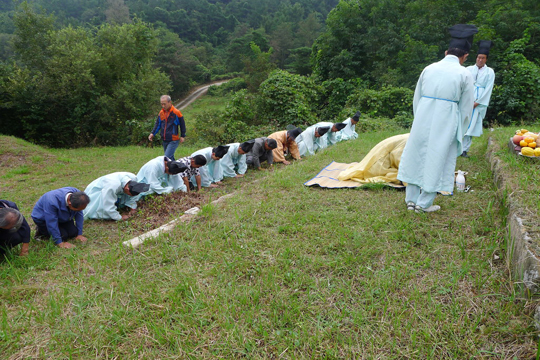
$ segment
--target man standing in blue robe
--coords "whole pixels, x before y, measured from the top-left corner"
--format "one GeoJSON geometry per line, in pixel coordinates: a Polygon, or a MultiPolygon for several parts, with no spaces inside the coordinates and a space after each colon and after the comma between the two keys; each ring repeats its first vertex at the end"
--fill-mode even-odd
{"type": "Polygon", "coordinates": [[[457,156],[461,154],[463,137],[468,127],[473,108],[474,98],[474,81],[470,72],[462,65],[469,53],[474,35],[479,30],[473,25],[458,24],[449,29],[452,38],[444,59],[428,66],[424,69],[417,83],[413,103],[414,119],[408,140],[403,152],[398,173],[398,179],[407,184],[405,201],[408,209],[419,213],[438,211],[440,206],[432,204],[438,191],[452,192],[454,185],[454,174],[457,156]]]}
{"type": "Polygon", "coordinates": [[[252,148],[256,140],[250,140],[239,144],[241,143],[236,143],[228,144],[229,148],[227,152],[219,162],[221,167],[222,172],[224,177],[243,177],[247,169],[246,155],[252,148]]]}
{"type": "Polygon", "coordinates": [[[468,157],[468,152],[472,142],[472,137],[478,137],[482,135],[482,130],[483,120],[486,114],[494,84],[495,76],[493,69],[489,68],[486,64],[490,49],[494,42],[487,40],[483,40],[479,41],[479,47],[476,64],[466,68],[471,72],[474,79],[475,94],[474,109],[472,115],[470,124],[463,140],[463,150],[462,157],[468,157]]]}
{"type": "Polygon", "coordinates": [[[83,212],[85,219],[126,220],[136,212],[138,195],[149,190],[150,186],[149,184],[138,183],[136,175],[128,172],[116,172],[101,177],[93,181],[86,187],[85,192],[90,198],[90,203],[83,212]],[[128,207],[132,210],[128,214],[121,215],[118,210],[123,207],[128,207]]]}

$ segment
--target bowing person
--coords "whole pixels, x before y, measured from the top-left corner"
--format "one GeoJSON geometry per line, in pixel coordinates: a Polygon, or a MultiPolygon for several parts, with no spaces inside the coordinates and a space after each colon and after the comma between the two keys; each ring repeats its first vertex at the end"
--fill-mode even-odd
{"type": "Polygon", "coordinates": [[[229,148],[227,152],[219,162],[221,167],[222,172],[224,177],[243,177],[247,169],[246,155],[252,148],[256,140],[250,140],[239,144],[241,143],[236,143],[228,144],[229,148]]]}
{"type": "Polygon", "coordinates": [[[137,174],[137,182],[151,185],[150,186],[149,191],[139,194],[135,201],[138,201],[140,197],[154,193],[161,194],[171,193],[173,191],[188,191],[182,179],[178,174],[186,170],[186,166],[179,161],[173,161],[164,156],[159,156],[144,164],[137,174]]]}
{"type": "Polygon", "coordinates": [[[358,134],[355,131],[355,126],[358,122],[361,115],[360,111],[358,111],[351,117],[350,117],[343,122],[346,126],[340,131],[338,136],[340,141],[354,140],[354,139],[358,138],[358,134]]]}
{"type": "Polygon", "coordinates": [[[150,184],[138,183],[136,175],[128,172],[116,172],[101,177],[93,181],[86,187],[85,192],[90,198],[90,203],[83,212],[85,219],[126,220],[136,212],[138,195],[149,190],[150,184]],[[128,207],[132,210],[127,214],[121,215],[118,210],[123,207],[128,207]]]}
{"type": "Polygon", "coordinates": [[[246,163],[247,165],[259,170],[265,170],[261,167],[261,163],[266,161],[271,170],[273,163],[273,150],[277,148],[277,144],[276,140],[264,137],[260,137],[255,139],[252,149],[246,154],[246,163]]]}
{"type": "MultiPolygon", "coordinates": [[[[206,160],[206,165],[202,166],[199,170],[201,179],[201,187],[216,187],[220,184],[223,177],[223,173],[219,162],[229,149],[229,146],[221,145],[213,148],[209,147],[199,150],[192,154],[192,158],[198,155],[204,156],[206,160]]],[[[191,177],[190,181],[194,187],[196,185],[196,181],[195,177],[191,177]]]]}
{"type": "Polygon", "coordinates": [[[316,151],[327,147],[326,142],[326,135],[330,128],[329,126],[322,126],[312,125],[302,132],[296,139],[300,155],[300,156],[309,155],[314,155],[316,151]]]}
{"type": "Polygon", "coordinates": [[[65,187],[59,189],[53,190],[46,193],[38,200],[31,214],[33,220],[37,227],[35,239],[52,237],[57,246],[63,248],[72,248],[76,246],[67,242],[68,239],[75,238],[82,242],[86,242],[87,238],[82,235],[83,233],[84,220],[83,211],[89,203],[90,199],[87,194],[73,187],[65,187]]]}
{"type": "Polygon", "coordinates": [[[315,126],[322,127],[330,127],[330,131],[328,133],[326,137],[327,141],[327,146],[329,146],[334,145],[340,141],[341,135],[341,130],[343,130],[347,125],[343,123],[320,122],[315,124],[315,126]]]}
{"type": "Polygon", "coordinates": [[[28,255],[30,238],[30,229],[29,225],[15,203],[7,200],[0,200],[0,254],[4,254],[7,249],[12,248],[22,243],[21,251],[19,255],[24,256],[28,255]]]}
{"type": "Polygon", "coordinates": [[[276,132],[268,136],[269,139],[274,139],[277,143],[277,147],[273,151],[273,161],[278,163],[280,162],[287,165],[291,163],[285,159],[285,155],[287,152],[296,160],[300,160],[301,158],[297,145],[295,141],[296,137],[301,134],[302,130],[298,128],[292,128],[294,129],[276,132]]]}

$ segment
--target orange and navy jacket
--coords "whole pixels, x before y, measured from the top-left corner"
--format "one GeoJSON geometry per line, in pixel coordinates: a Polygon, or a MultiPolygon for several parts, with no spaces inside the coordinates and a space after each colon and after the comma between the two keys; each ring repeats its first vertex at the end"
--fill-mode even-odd
{"type": "Polygon", "coordinates": [[[179,135],[178,126],[180,126],[181,133],[181,137],[186,137],[186,131],[185,122],[182,113],[173,106],[167,113],[162,109],[158,115],[153,129],[151,133],[155,135],[161,130],[160,134],[163,141],[170,141],[179,140],[180,136],[179,135]]]}

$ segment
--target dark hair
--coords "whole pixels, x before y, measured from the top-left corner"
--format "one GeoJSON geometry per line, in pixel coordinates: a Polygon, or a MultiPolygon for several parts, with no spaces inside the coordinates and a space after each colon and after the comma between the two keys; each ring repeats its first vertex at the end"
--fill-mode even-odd
{"type": "Polygon", "coordinates": [[[266,142],[268,146],[272,149],[276,149],[277,147],[277,141],[274,139],[267,139],[266,142]]]}
{"type": "Polygon", "coordinates": [[[79,191],[71,194],[70,200],[71,204],[72,207],[77,209],[90,203],[90,199],[86,193],[81,191],[79,191]]]}
{"type": "Polygon", "coordinates": [[[458,57],[459,58],[469,53],[468,51],[462,49],[456,48],[450,48],[447,50],[447,54],[450,55],[454,55],[458,57]]]}
{"type": "Polygon", "coordinates": [[[194,160],[196,165],[205,166],[207,162],[206,158],[202,155],[197,155],[193,157],[194,160]]]}
{"type": "Polygon", "coordinates": [[[6,227],[11,224],[12,224],[12,217],[15,217],[15,222],[13,226],[14,229],[19,229],[23,221],[23,216],[18,210],[10,208],[0,208],[0,227],[6,227]]]}

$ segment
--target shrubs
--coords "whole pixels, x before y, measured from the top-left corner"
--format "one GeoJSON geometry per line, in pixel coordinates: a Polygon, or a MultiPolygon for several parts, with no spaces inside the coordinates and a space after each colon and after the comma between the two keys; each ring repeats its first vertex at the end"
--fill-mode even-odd
{"type": "Polygon", "coordinates": [[[207,94],[211,96],[223,96],[247,88],[247,84],[244,78],[239,77],[230,80],[218,86],[212,86],[208,88],[207,94]]]}
{"type": "Polygon", "coordinates": [[[385,117],[392,118],[401,113],[412,113],[412,104],[414,95],[414,91],[408,88],[394,87],[385,87],[380,90],[374,90],[370,89],[357,91],[348,98],[346,106],[350,108],[355,108],[372,117],[385,117]]]}
{"type": "MultiPolygon", "coordinates": [[[[257,137],[266,136],[273,132],[284,129],[288,124],[304,127],[320,121],[342,121],[351,116],[359,109],[364,115],[356,126],[356,132],[369,132],[384,129],[395,129],[410,128],[413,119],[412,112],[413,91],[405,88],[388,87],[381,90],[364,90],[362,82],[358,79],[349,80],[337,79],[326,81],[321,85],[317,84],[313,78],[288,73],[277,69],[261,85],[258,93],[252,93],[245,89],[237,91],[223,112],[205,112],[197,117],[194,132],[200,142],[210,144],[238,142],[257,137]]],[[[220,86],[211,88],[210,94],[222,95],[245,84],[242,79],[238,78],[220,86]]]]}
{"type": "Polygon", "coordinates": [[[519,121],[525,123],[535,123],[540,112],[540,66],[526,58],[522,53],[530,40],[530,36],[527,30],[523,38],[513,41],[510,46],[506,51],[504,57],[505,61],[501,64],[502,71],[496,74],[496,80],[498,83],[494,88],[486,119],[495,119],[500,125],[508,125],[514,122],[519,121]]]}
{"type": "Polygon", "coordinates": [[[313,78],[292,74],[282,70],[275,70],[269,76],[259,87],[259,95],[258,112],[263,120],[275,120],[279,126],[283,127],[289,124],[299,125],[304,124],[312,124],[317,117],[317,107],[319,97],[322,92],[322,87],[314,82],[313,78]]]}

